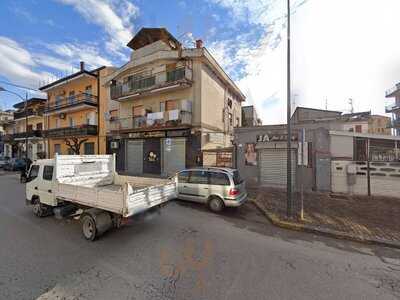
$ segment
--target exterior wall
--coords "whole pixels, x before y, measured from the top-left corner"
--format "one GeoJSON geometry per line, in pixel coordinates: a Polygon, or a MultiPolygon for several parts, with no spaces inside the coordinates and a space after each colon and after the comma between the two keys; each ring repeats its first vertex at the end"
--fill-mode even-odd
{"type": "Polygon", "coordinates": [[[321,110],[306,108],[298,107],[295,111],[292,117],[292,121],[295,122],[303,121],[308,120],[313,120],[327,118],[331,118],[340,116],[340,112],[321,110]]]}
{"type": "MultiPolygon", "coordinates": [[[[48,145],[49,151],[49,157],[54,157],[55,153],[55,144],[60,144],[61,151],[62,152],[58,154],[66,155],[70,153],[68,153],[69,147],[65,144],[65,140],[62,138],[51,138],[53,139],[49,139],[48,145]]],[[[88,140],[84,143],[94,143],[94,149],[96,154],[97,151],[98,141],[96,136],[92,136],[90,137],[81,137],[80,136],[79,141],[86,139],[88,140]]],[[[84,144],[82,144],[80,150],[80,154],[85,154],[84,151],[84,144]]]]}
{"type": "Polygon", "coordinates": [[[353,159],[353,142],[354,138],[350,136],[341,136],[331,135],[330,138],[330,149],[331,157],[336,158],[342,158],[353,159]]]}
{"type": "Polygon", "coordinates": [[[368,121],[362,121],[358,122],[344,122],[342,126],[343,126],[341,130],[346,131],[356,132],[356,128],[357,126],[361,126],[361,133],[368,133],[369,129],[368,121]]]}
{"type": "Polygon", "coordinates": [[[390,123],[390,119],[389,117],[381,116],[374,116],[374,115],[369,119],[368,126],[368,133],[378,134],[382,134],[391,135],[390,123]]]}

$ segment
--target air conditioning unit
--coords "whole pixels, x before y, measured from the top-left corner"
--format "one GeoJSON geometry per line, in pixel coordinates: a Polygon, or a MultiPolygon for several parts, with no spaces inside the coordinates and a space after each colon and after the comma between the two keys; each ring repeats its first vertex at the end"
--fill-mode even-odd
{"type": "Polygon", "coordinates": [[[66,114],[64,113],[60,113],[59,118],[61,119],[65,119],[66,118],[66,114]]]}
{"type": "Polygon", "coordinates": [[[118,141],[112,141],[110,144],[111,149],[118,149],[119,148],[119,144],[118,141]]]}

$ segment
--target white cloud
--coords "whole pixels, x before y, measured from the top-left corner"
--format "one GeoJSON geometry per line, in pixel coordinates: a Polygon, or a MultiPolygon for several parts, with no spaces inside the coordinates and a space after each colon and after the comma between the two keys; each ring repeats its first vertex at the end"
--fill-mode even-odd
{"type": "Polygon", "coordinates": [[[55,53],[67,61],[69,65],[77,65],[80,61],[84,61],[88,68],[94,68],[105,65],[110,66],[112,65],[111,61],[101,56],[96,46],[79,43],[81,44],[66,43],[62,44],[50,44],[46,45],[48,49],[52,50],[55,53]]]}
{"type": "Polygon", "coordinates": [[[87,22],[95,24],[102,27],[108,36],[106,43],[106,47],[112,54],[117,55],[122,58],[126,58],[123,52],[126,45],[133,36],[133,28],[132,24],[134,19],[139,15],[139,9],[133,4],[126,0],[107,0],[103,1],[95,0],[57,0],[62,3],[73,6],[86,20],[87,22]]]}
{"type": "Polygon", "coordinates": [[[5,37],[0,37],[0,74],[8,79],[13,82],[18,84],[27,85],[31,87],[38,87],[39,81],[44,79],[44,77],[48,75],[44,72],[40,72],[36,71],[37,64],[31,54],[19,44],[13,40],[5,37]]]}

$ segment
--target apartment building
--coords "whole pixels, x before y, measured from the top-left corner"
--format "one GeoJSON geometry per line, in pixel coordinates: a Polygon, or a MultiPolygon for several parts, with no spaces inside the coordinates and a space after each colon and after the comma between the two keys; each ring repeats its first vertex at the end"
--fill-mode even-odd
{"type": "Polygon", "coordinates": [[[79,71],[63,78],[41,87],[40,90],[47,93],[48,98],[45,109],[46,126],[45,137],[48,143],[48,157],[53,157],[55,153],[62,154],[106,154],[106,134],[104,113],[106,112],[108,107],[106,93],[106,89],[100,85],[100,78],[107,75],[111,68],[103,67],[90,71],[86,70],[84,62],[81,62],[79,71]]]}
{"type": "Polygon", "coordinates": [[[260,126],[262,125],[262,121],[258,116],[256,109],[254,105],[249,105],[251,106],[243,106],[242,109],[242,122],[241,126],[243,127],[260,126]]]}
{"type": "Polygon", "coordinates": [[[5,134],[3,138],[4,148],[4,155],[11,157],[24,157],[27,150],[27,156],[32,160],[45,157],[45,152],[46,144],[43,138],[44,120],[44,116],[43,116],[46,99],[40,98],[30,98],[29,100],[17,103],[13,107],[16,109],[13,113],[13,120],[9,120],[2,125],[5,130],[5,134]]]}
{"type": "Polygon", "coordinates": [[[4,137],[7,131],[8,124],[13,121],[13,111],[11,110],[1,110],[0,108],[0,156],[5,156],[5,150],[4,137]]]}
{"type": "Polygon", "coordinates": [[[119,103],[118,108],[109,112],[109,128],[110,132],[109,151],[117,154],[117,168],[131,174],[150,174],[169,175],[181,169],[202,163],[202,150],[228,147],[232,145],[234,127],[241,125],[241,104],[246,98],[199,40],[194,48],[184,48],[180,42],[164,28],[142,28],[127,45],[132,51],[130,61],[106,78],[103,83],[110,91],[110,99],[119,103]]]}
{"type": "Polygon", "coordinates": [[[386,91],[386,98],[387,98],[391,99],[389,103],[385,106],[385,109],[386,113],[391,113],[392,117],[391,118],[390,126],[393,130],[393,134],[397,136],[398,135],[400,135],[400,82],[390,89],[386,91]]]}

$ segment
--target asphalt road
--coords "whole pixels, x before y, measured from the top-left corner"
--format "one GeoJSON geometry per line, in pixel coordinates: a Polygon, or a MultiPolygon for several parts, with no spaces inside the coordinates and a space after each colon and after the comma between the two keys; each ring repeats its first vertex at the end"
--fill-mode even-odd
{"type": "Polygon", "coordinates": [[[57,220],[52,217],[40,219],[34,216],[30,208],[24,205],[24,186],[19,184],[16,176],[0,175],[0,299],[106,299],[337,299],[400,299],[400,252],[392,249],[365,245],[279,229],[272,226],[249,204],[237,210],[230,210],[222,215],[210,213],[199,205],[176,202],[167,206],[161,214],[108,233],[95,242],[87,242],[82,238],[78,220],[57,220]]]}

